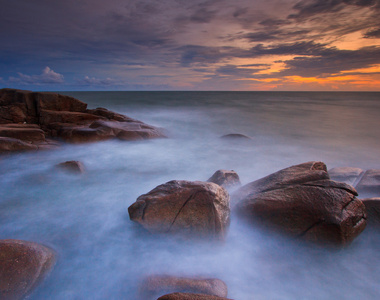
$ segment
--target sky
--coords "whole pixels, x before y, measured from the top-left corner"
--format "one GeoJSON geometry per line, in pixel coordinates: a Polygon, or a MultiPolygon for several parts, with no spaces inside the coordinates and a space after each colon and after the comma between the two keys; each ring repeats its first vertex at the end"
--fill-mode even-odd
{"type": "Polygon", "coordinates": [[[41,0],[0,0],[0,87],[5,87],[35,90],[71,91],[78,90],[178,90],[285,91],[380,91],[380,0],[190,0],[41,0]]]}

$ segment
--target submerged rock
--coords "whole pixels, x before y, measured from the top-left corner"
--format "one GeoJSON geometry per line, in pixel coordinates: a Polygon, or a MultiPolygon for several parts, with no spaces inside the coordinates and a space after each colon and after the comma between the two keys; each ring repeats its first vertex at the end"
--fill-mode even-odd
{"type": "Polygon", "coordinates": [[[155,299],[159,296],[165,294],[177,292],[186,293],[197,293],[222,297],[227,297],[228,291],[226,284],[222,281],[218,279],[212,278],[194,278],[180,277],[165,275],[152,275],[145,278],[140,286],[140,298],[146,300],[151,299],[155,299]]]}
{"type": "Polygon", "coordinates": [[[239,140],[251,140],[251,138],[243,134],[235,133],[231,133],[233,134],[227,134],[220,137],[222,139],[239,140]]]}
{"type": "Polygon", "coordinates": [[[79,161],[67,161],[57,165],[58,168],[72,173],[84,173],[85,171],[85,169],[83,163],[79,161]]]}
{"type": "Polygon", "coordinates": [[[238,175],[235,171],[231,170],[218,170],[206,181],[208,182],[212,182],[217,184],[223,187],[228,189],[234,187],[239,186],[241,185],[239,176],[238,175]]]}
{"type": "Polygon", "coordinates": [[[366,225],[366,214],[364,204],[356,198],[357,192],[353,187],[346,184],[329,180],[325,164],[321,162],[309,162],[284,169],[244,186],[236,192],[234,196],[237,202],[235,209],[238,215],[259,225],[281,231],[295,237],[301,237],[310,241],[340,245],[348,244],[363,231],[366,225]]]}
{"type": "Polygon", "coordinates": [[[62,139],[67,142],[77,143],[92,142],[100,141],[109,139],[132,140],[139,140],[166,137],[161,130],[153,126],[148,125],[140,121],[115,113],[104,108],[87,109],[87,104],[75,98],[54,93],[23,91],[25,90],[4,89],[0,89],[0,137],[19,139],[19,143],[14,141],[7,146],[4,146],[5,141],[2,142],[4,151],[26,150],[33,149],[47,149],[46,142],[46,137],[62,139]],[[23,142],[34,143],[37,147],[29,147],[22,144],[23,142]]]}
{"type": "Polygon", "coordinates": [[[14,300],[18,299],[22,299],[34,290],[54,265],[55,261],[55,254],[51,249],[36,243],[18,240],[12,240],[0,240],[0,299],[14,300]]]}
{"type": "Polygon", "coordinates": [[[173,294],[168,294],[160,297],[156,300],[232,300],[234,299],[229,299],[227,298],[210,295],[201,294],[185,293],[171,293],[173,294]]]}
{"type": "Polygon", "coordinates": [[[224,239],[230,220],[230,216],[229,195],[225,189],[217,184],[198,181],[193,182],[189,181],[171,181],[157,187],[148,193],[137,198],[136,202],[128,208],[130,219],[138,223],[151,233],[168,234],[178,234],[189,237],[224,239]]]}

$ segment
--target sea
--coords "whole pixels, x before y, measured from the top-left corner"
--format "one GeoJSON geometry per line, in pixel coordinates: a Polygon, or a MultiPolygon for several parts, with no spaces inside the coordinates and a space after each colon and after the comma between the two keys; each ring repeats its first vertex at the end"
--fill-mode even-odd
{"type": "Polygon", "coordinates": [[[51,273],[30,296],[30,300],[51,299],[63,300],[76,299],[106,300],[117,299],[138,300],[141,280],[154,273],[186,277],[219,278],[228,285],[228,298],[237,300],[380,299],[380,231],[368,228],[347,247],[340,249],[333,249],[291,238],[244,224],[233,215],[225,242],[178,240],[174,238],[146,234],[129,218],[128,207],[141,195],[170,180],[206,180],[218,169],[234,170],[239,174],[241,182],[245,184],[292,165],[310,161],[323,161],[329,169],[336,167],[356,167],[365,169],[380,169],[380,92],[189,92],[61,92],[87,102],[89,108],[103,107],[164,129],[168,138],[140,141],[124,141],[114,140],[85,144],[66,144],[56,150],[4,155],[0,157],[0,239],[19,239],[38,242],[54,249],[57,254],[57,262],[51,273]],[[58,172],[55,165],[70,160],[78,160],[84,164],[86,171],[81,175],[58,172]],[[244,134],[251,139],[224,139],[220,136],[233,133],[244,134]]]}

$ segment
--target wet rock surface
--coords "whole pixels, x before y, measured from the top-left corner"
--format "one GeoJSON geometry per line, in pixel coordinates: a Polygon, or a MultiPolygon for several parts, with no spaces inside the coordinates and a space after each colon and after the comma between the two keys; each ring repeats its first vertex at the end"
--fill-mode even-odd
{"type": "Polygon", "coordinates": [[[213,278],[203,278],[199,277],[195,278],[187,277],[181,277],[166,275],[152,275],[145,278],[142,282],[140,286],[140,298],[146,300],[153,299],[153,300],[162,295],[176,292],[187,293],[195,293],[218,296],[221,297],[227,297],[228,291],[226,284],[221,280],[213,278]]]}
{"type": "Polygon", "coordinates": [[[10,240],[0,240],[0,299],[13,300],[22,299],[33,291],[52,268],[55,262],[55,254],[51,249],[36,243],[18,240],[10,240]]]}
{"type": "Polygon", "coordinates": [[[87,109],[87,104],[75,98],[54,93],[38,92],[10,89],[0,89],[0,137],[5,138],[17,139],[18,141],[2,139],[0,148],[1,152],[32,150],[42,149],[48,149],[45,142],[47,137],[61,139],[66,142],[75,143],[95,142],[109,139],[132,140],[140,140],[165,137],[161,130],[155,127],[111,111],[104,108],[87,109]],[[37,145],[37,147],[26,145],[22,143],[37,145]]]}
{"type": "Polygon", "coordinates": [[[373,198],[369,198],[361,199],[361,200],[365,206],[367,211],[367,221],[368,225],[373,226],[374,226],[380,229],[380,197],[377,197],[373,198]]]}
{"type": "Polygon", "coordinates": [[[366,211],[363,203],[356,198],[357,192],[353,187],[346,184],[330,180],[324,162],[309,162],[281,170],[268,176],[248,184],[239,189],[234,195],[236,203],[235,211],[241,217],[264,227],[284,232],[295,237],[301,237],[309,241],[339,245],[344,245],[349,243],[364,230],[366,223],[366,211]]]}
{"type": "Polygon", "coordinates": [[[224,188],[212,183],[197,181],[171,181],[157,187],[148,193],[137,198],[136,202],[128,208],[130,219],[138,223],[151,233],[168,234],[178,234],[191,238],[224,239],[230,220],[229,194],[224,188]]]}
{"type": "Polygon", "coordinates": [[[361,178],[364,173],[363,169],[351,167],[338,167],[336,168],[330,169],[328,172],[332,180],[346,183],[351,185],[355,187],[358,182],[361,178]]]}
{"type": "Polygon", "coordinates": [[[57,165],[57,168],[67,172],[80,174],[85,172],[85,168],[82,162],[78,161],[67,161],[57,165]]]}

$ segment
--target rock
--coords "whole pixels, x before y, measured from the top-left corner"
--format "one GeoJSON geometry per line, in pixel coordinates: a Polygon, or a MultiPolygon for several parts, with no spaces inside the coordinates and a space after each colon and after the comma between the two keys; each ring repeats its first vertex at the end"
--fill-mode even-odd
{"type": "Polygon", "coordinates": [[[220,138],[224,139],[239,140],[239,139],[244,140],[251,140],[251,138],[245,135],[236,133],[232,133],[234,134],[227,134],[220,137],[220,138]]]}
{"type": "Polygon", "coordinates": [[[40,129],[37,125],[33,124],[3,124],[5,125],[0,125],[0,136],[5,137],[13,138],[28,142],[41,142],[45,141],[45,135],[44,131],[40,129]]]}
{"type": "Polygon", "coordinates": [[[164,294],[177,292],[188,293],[197,293],[217,296],[222,297],[227,297],[228,291],[226,284],[222,281],[218,279],[194,278],[179,277],[166,275],[153,275],[148,277],[143,280],[140,286],[140,293],[141,299],[147,300],[150,299],[155,299],[159,296],[164,294]]]}
{"type": "Polygon", "coordinates": [[[85,171],[84,164],[79,161],[67,161],[57,165],[58,168],[72,173],[84,173],[85,171]]]}
{"type": "Polygon", "coordinates": [[[332,180],[346,183],[351,185],[355,187],[358,181],[364,173],[363,169],[358,168],[348,167],[339,167],[331,169],[328,172],[332,180]]]}
{"type": "Polygon", "coordinates": [[[36,288],[37,286],[52,268],[55,262],[55,253],[50,249],[37,243],[18,240],[0,240],[0,299],[14,300],[18,299],[22,299],[36,288]]]}
{"type": "Polygon", "coordinates": [[[367,211],[367,221],[368,225],[380,226],[380,197],[376,197],[378,198],[369,198],[361,199],[361,200],[365,206],[367,211]]]}
{"type": "Polygon", "coordinates": [[[193,182],[189,181],[170,181],[137,198],[136,202],[128,208],[130,219],[138,223],[144,228],[152,233],[167,234],[180,234],[189,237],[224,239],[229,223],[230,217],[229,196],[226,190],[218,185],[211,183],[197,181],[193,182]]]}
{"type": "Polygon", "coordinates": [[[242,192],[237,191],[239,197],[244,196],[236,205],[235,210],[238,215],[245,219],[264,227],[284,232],[294,237],[301,237],[310,241],[331,244],[341,246],[349,243],[364,230],[366,223],[366,214],[364,204],[356,198],[357,192],[353,187],[346,184],[329,180],[325,165],[321,162],[310,162],[282,170],[242,187],[242,192]]]}
{"type": "Polygon", "coordinates": [[[36,149],[51,149],[56,147],[50,143],[46,143],[46,138],[58,138],[70,143],[79,143],[101,141],[113,138],[123,140],[140,140],[166,137],[161,130],[155,127],[111,111],[104,108],[87,109],[87,104],[75,98],[54,93],[39,92],[35,92],[11,89],[0,89],[0,124],[6,124],[0,126],[0,137],[17,139],[20,141],[8,140],[1,141],[0,151],[4,152],[6,151],[36,149]],[[37,146],[37,148],[23,144],[23,142],[31,142],[37,146]]]}
{"type": "Polygon", "coordinates": [[[156,300],[232,300],[234,299],[229,299],[227,298],[209,295],[202,294],[184,293],[171,293],[173,294],[168,294],[160,297],[156,300]]]}
{"type": "Polygon", "coordinates": [[[38,146],[30,143],[24,142],[18,139],[13,138],[1,137],[0,138],[0,153],[6,153],[18,151],[23,151],[38,150],[38,146]]]}
{"type": "Polygon", "coordinates": [[[238,175],[235,171],[231,170],[218,170],[206,181],[208,182],[212,182],[221,186],[228,189],[234,187],[239,186],[241,185],[239,176],[238,175]]]}
{"type": "Polygon", "coordinates": [[[363,195],[380,196],[380,170],[376,169],[371,169],[366,171],[359,182],[356,186],[356,188],[360,195],[365,194],[363,195]]]}

